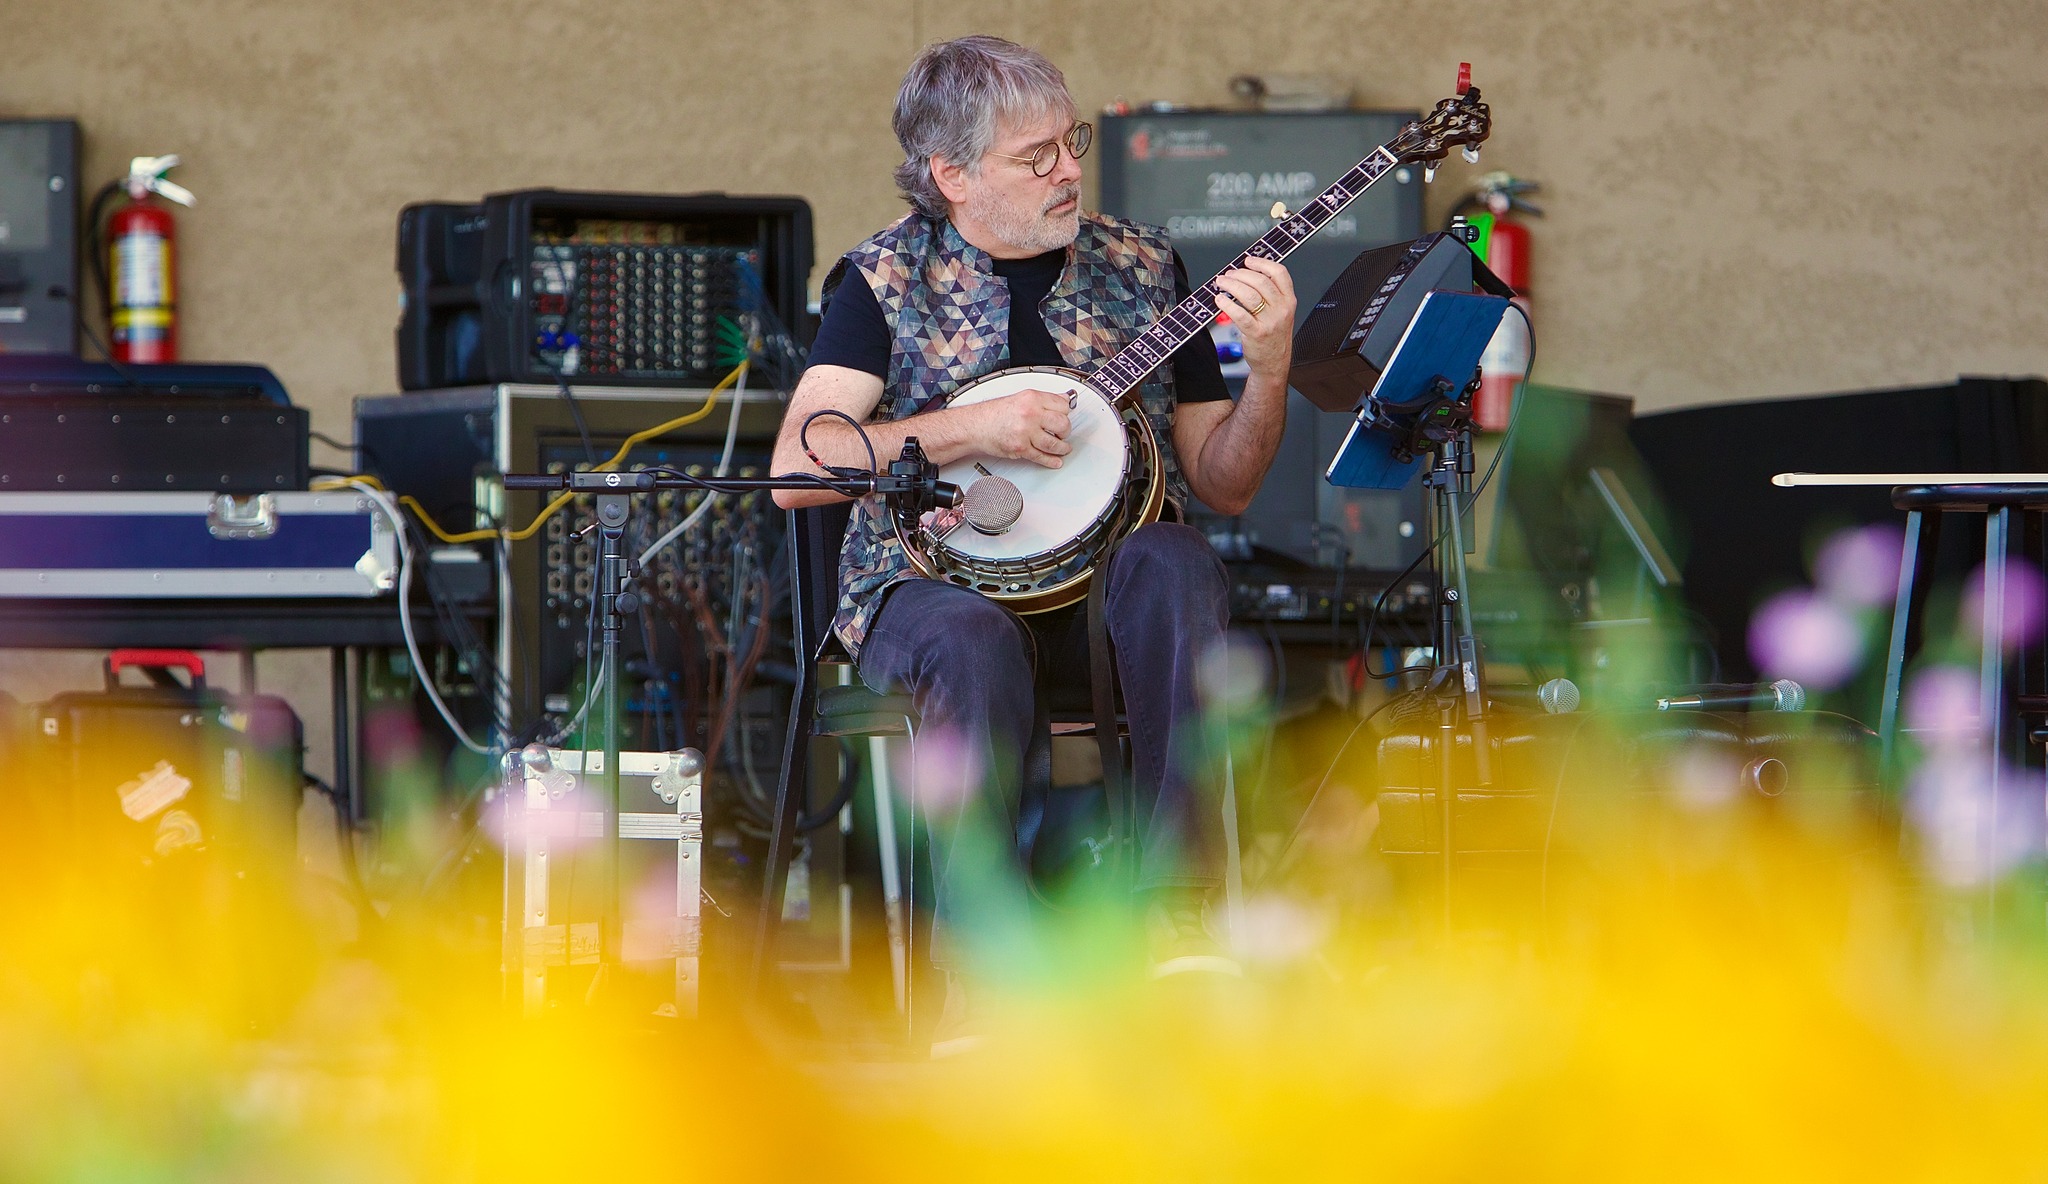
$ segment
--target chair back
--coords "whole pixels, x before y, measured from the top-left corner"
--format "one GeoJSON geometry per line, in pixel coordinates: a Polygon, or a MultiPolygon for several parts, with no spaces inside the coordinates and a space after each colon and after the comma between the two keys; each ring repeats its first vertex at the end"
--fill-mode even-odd
{"type": "Polygon", "coordinates": [[[839,599],[839,557],[844,534],[851,517],[852,502],[790,510],[788,536],[790,551],[792,631],[801,662],[815,662],[837,643],[830,629],[839,599]]]}

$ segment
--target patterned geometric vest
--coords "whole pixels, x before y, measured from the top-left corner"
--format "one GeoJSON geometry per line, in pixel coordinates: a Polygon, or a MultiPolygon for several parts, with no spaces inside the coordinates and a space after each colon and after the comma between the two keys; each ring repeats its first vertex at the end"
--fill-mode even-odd
{"type": "MultiPolygon", "coordinates": [[[[958,386],[1007,365],[1010,299],[1007,281],[993,274],[991,256],[962,239],[951,223],[912,213],[845,255],[822,285],[826,297],[855,272],[873,292],[893,335],[886,387],[873,419],[884,423],[939,406],[958,386]]],[[[1038,311],[1066,364],[1084,371],[1108,359],[1174,306],[1175,276],[1172,250],[1162,230],[1084,211],[1066,267],[1038,311]]],[[[857,655],[885,589],[899,580],[918,577],[897,539],[883,500],[873,496],[856,501],[841,553],[840,601],[833,627],[850,652],[857,655]]],[[[1139,392],[1160,446],[1168,497],[1182,505],[1188,495],[1170,439],[1174,402],[1170,365],[1163,365],[1147,377],[1139,392]]]]}

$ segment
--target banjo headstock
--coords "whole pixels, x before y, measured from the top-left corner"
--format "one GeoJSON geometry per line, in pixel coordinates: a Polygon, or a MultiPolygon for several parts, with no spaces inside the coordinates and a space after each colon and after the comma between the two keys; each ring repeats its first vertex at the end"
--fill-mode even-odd
{"type": "Polygon", "coordinates": [[[1461,66],[1459,94],[1439,102],[1427,116],[1407,126],[1388,143],[1387,148],[1401,164],[1423,164],[1430,175],[1453,147],[1462,148],[1467,160],[1476,160],[1478,146],[1490,135],[1490,109],[1482,102],[1479,89],[1469,85],[1469,68],[1461,66]]]}

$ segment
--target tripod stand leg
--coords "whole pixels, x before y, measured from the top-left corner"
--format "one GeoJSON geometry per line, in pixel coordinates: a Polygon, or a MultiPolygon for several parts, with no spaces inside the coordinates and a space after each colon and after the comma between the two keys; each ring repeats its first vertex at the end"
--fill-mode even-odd
{"type": "Polygon", "coordinates": [[[600,676],[603,680],[602,699],[604,837],[607,844],[605,910],[600,929],[600,958],[593,994],[622,957],[623,919],[620,878],[623,856],[620,817],[621,788],[620,777],[621,673],[620,664],[621,598],[626,575],[623,536],[630,509],[629,497],[617,493],[598,496],[595,509],[601,538],[599,583],[602,633],[600,676]]]}
{"type": "Polygon", "coordinates": [[[797,821],[808,790],[810,759],[810,722],[816,712],[817,692],[815,665],[801,663],[783,748],[783,773],[773,806],[770,834],[748,971],[748,994],[759,1000],[773,963],[797,821]]]}
{"type": "Polygon", "coordinates": [[[1449,939],[1453,926],[1453,809],[1456,796],[1455,779],[1456,706],[1447,700],[1440,703],[1437,754],[1439,826],[1439,843],[1441,859],[1441,917],[1444,936],[1449,939]]]}

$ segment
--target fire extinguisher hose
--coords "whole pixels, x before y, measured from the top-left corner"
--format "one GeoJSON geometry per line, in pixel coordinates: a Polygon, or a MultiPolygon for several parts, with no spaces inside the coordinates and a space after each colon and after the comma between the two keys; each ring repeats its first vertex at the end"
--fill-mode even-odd
{"type": "MultiPolygon", "coordinates": [[[[107,269],[106,243],[104,229],[109,206],[113,199],[126,189],[126,177],[109,181],[97,191],[90,204],[86,224],[86,254],[99,295],[99,309],[103,317],[111,321],[112,307],[112,288],[107,269]]],[[[102,346],[102,354],[108,353],[96,336],[94,344],[102,346]]]]}

